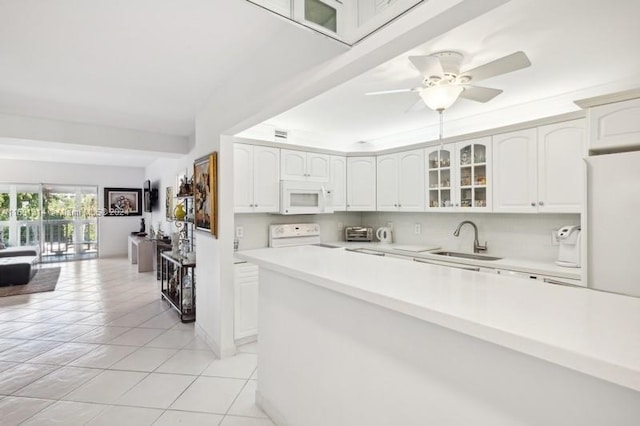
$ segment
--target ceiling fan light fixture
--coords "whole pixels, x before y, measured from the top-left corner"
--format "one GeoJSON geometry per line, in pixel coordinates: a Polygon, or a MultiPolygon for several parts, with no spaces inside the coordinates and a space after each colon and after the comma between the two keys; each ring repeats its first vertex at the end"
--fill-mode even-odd
{"type": "Polygon", "coordinates": [[[419,92],[419,94],[427,106],[431,109],[437,111],[445,110],[455,103],[459,96],[464,91],[464,87],[456,85],[439,85],[425,89],[419,92]]]}

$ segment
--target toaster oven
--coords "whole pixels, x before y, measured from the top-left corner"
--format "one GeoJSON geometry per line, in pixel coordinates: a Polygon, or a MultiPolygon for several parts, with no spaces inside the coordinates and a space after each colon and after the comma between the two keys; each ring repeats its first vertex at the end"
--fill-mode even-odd
{"type": "Polygon", "coordinates": [[[345,227],[345,241],[368,242],[373,241],[373,228],[371,227],[353,226],[345,227]]]}

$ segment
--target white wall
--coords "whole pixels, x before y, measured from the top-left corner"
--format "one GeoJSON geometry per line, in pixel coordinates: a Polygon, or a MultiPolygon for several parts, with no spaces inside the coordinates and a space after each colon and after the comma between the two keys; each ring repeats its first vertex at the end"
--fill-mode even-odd
{"type": "Polygon", "coordinates": [[[521,214],[445,213],[391,213],[378,212],[374,213],[363,213],[362,224],[376,227],[385,226],[392,221],[394,242],[419,245],[438,245],[447,250],[471,252],[473,248],[473,228],[465,224],[457,238],[452,235],[461,220],[471,220],[478,226],[480,244],[488,243],[487,254],[532,260],[553,261],[557,259],[558,247],[552,245],[551,231],[559,229],[563,225],[580,225],[580,218],[579,214],[521,214]],[[421,224],[422,231],[420,235],[414,234],[414,227],[417,223],[421,224]]]}
{"type": "Polygon", "coordinates": [[[239,249],[241,250],[268,247],[268,228],[270,224],[293,223],[320,223],[321,237],[322,242],[344,241],[344,230],[339,230],[337,225],[349,226],[361,224],[362,214],[358,212],[337,212],[333,214],[307,215],[293,215],[289,216],[285,215],[263,214],[235,214],[235,227],[242,226],[244,233],[244,237],[239,239],[239,249]]]}
{"type": "MultiPolygon", "coordinates": [[[[103,188],[110,187],[142,188],[144,180],[144,168],[86,165],[13,160],[6,160],[0,159],[0,182],[65,184],[74,185],[93,185],[98,187],[99,208],[103,208],[103,188]]],[[[103,217],[98,219],[99,233],[99,257],[123,256],[127,254],[127,238],[130,232],[139,230],[141,216],[134,216],[130,217],[103,217]]]]}

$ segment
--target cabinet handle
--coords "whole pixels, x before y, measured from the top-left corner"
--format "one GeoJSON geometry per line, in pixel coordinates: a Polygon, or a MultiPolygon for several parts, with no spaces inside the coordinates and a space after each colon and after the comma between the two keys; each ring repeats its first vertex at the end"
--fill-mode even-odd
{"type": "Polygon", "coordinates": [[[398,205],[396,204],[394,204],[394,207],[398,207],[398,205]]]}
{"type": "Polygon", "coordinates": [[[256,204],[253,206],[257,208],[259,206],[256,204]]]}
{"type": "Polygon", "coordinates": [[[253,207],[255,205],[251,204],[250,203],[250,207],[253,207]]]}
{"type": "Polygon", "coordinates": [[[531,202],[531,206],[534,207],[536,206],[536,203],[535,202],[531,202]]]}
{"type": "Polygon", "coordinates": [[[402,205],[400,204],[398,204],[398,207],[402,207],[402,205]]]}
{"type": "Polygon", "coordinates": [[[541,200],[538,204],[541,206],[544,206],[544,202],[542,201],[541,200]]]}

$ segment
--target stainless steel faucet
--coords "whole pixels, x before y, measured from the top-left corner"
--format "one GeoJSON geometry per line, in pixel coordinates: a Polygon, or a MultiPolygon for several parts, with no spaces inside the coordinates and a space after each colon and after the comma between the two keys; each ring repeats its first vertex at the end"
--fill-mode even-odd
{"type": "Polygon", "coordinates": [[[466,224],[470,224],[474,229],[474,253],[479,253],[487,250],[487,241],[482,247],[479,243],[478,236],[478,229],[476,225],[471,221],[465,220],[460,223],[456,229],[453,234],[456,237],[458,237],[460,233],[461,227],[466,224]]]}

